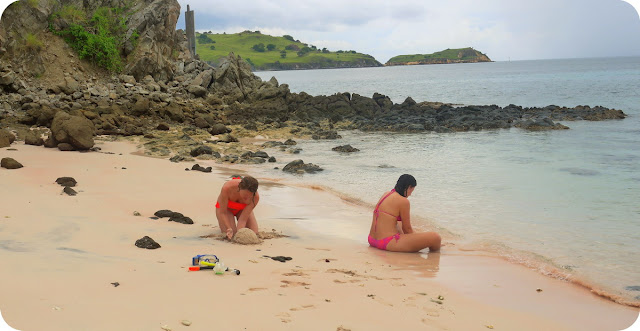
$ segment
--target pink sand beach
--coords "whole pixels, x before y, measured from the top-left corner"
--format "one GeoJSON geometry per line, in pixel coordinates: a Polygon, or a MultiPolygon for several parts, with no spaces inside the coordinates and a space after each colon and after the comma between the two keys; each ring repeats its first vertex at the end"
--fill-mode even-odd
{"type": "Polygon", "coordinates": [[[223,182],[240,170],[218,167],[214,161],[198,161],[199,165],[215,167],[212,173],[184,170],[193,164],[140,156],[134,144],[126,142],[98,142],[101,152],[65,152],[17,143],[0,150],[0,157],[13,157],[25,166],[17,170],[0,169],[0,265],[3,271],[0,286],[0,313],[9,326],[21,330],[387,330],[624,330],[638,318],[639,309],[621,305],[600,297],[579,286],[543,275],[484,253],[457,249],[454,241],[446,240],[441,252],[411,254],[382,251],[369,247],[366,240],[372,212],[323,190],[289,186],[260,178],[261,203],[256,210],[260,230],[287,236],[265,240],[259,245],[243,245],[221,240],[213,206],[223,182]],[[230,272],[218,276],[210,270],[188,271],[193,255],[216,254],[229,268],[241,270],[240,276],[230,272]],[[160,209],[172,209],[194,219],[190,225],[149,218],[160,209]],[[76,196],[65,195],[55,180],[66,175],[77,179],[76,196]],[[162,246],[152,250],[135,247],[134,242],[146,235],[162,246]],[[263,256],[288,256],[292,259],[283,263],[263,256]]]}

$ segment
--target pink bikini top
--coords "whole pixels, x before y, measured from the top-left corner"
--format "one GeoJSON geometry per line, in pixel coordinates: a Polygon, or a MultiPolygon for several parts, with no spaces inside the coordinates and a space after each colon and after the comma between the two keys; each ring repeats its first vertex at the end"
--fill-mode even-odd
{"type": "Polygon", "coordinates": [[[377,227],[377,221],[379,214],[379,213],[383,213],[393,217],[398,221],[402,221],[400,215],[396,216],[387,212],[379,210],[379,207],[382,202],[389,196],[396,191],[393,188],[389,193],[382,198],[376,206],[373,212],[375,216],[374,232],[377,227]]]}

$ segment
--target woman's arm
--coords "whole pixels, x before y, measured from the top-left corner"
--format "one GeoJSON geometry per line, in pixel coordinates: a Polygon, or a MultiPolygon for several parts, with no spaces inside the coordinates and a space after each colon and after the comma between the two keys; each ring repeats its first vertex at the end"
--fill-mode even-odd
{"type": "MultiPolygon", "coordinates": [[[[223,185],[217,201],[222,211],[227,211],[229,196],[227,192],[228,190],[228,182],[223,185]]],[[[223,222],[226,226],[226,235],[230,240],[233,236],[232,220],[229,219],[227,212],[223,212],[219,214],[222,218],[223,222]]]]}
{"type": "Polygon", "coordinates": [[[414,232],[411,225],[410,218],[410,204],[409,200],[405,198],[402,202],[400,208],[400,216],[402,220],[402,230],[404,234],[408,234],[414,232]]]}
{"type": "Polygon", "coordinates": [[[243,210],[238,219],[237,227],[238,229],[246,227],[246,224],[253,210],[257,205],[260,199],[259,194],[257,191],[254,198],[253,197],[253,202],[246,205],[246,206],[243,210]]]}

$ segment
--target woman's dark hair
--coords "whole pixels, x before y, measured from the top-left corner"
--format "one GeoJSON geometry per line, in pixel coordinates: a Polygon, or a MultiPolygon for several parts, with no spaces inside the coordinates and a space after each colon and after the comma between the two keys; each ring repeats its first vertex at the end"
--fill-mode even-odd
{"type": "Polygon", "coordinates": [[[417,183],[415,178],[411,175],[407,174],[402,174],[399,178],[395,186],[395,191],[404,197],[408,196],[407,195],[407,191],[409,187],[413,187],[417,186],[417,183]]]}
{"type": "Polygon", "coordinates": [[[253,198],[252,200],[255,206],[255,200],[254,202],[256,192],[257,192],[259,184],[257,180],[253,177],[249,176],[246,176],[241,179],[241,181],[238,185],[238,189],[240,190],[244,189],[249,191],[253,193],[253,198]]]}

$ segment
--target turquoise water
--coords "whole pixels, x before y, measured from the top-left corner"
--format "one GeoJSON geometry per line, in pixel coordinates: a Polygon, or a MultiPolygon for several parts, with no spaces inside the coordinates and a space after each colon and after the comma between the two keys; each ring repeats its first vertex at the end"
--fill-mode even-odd
{"type": "Polygon", "coordinates": [[[561,106],[598,105],[622,110],[630,116],[623,120],[599,122],[563,122],[570,130],[546,132],[529,132],[518,129],[442,134],[433,133],[413,134],[342,132],[343,139],[336,141],[299,141],[302,154],[294,155],[267,150],[277,157],[279,166],[297,158],[322,166],[326,171],[314,175],[292,176],[265,167],[263,175],[283,177],[290,181],[325,186],[368,203],[375,203],[383,191],[392,188],[401,173],[411,173],[417,178],[418,187],[411,198],[416,227],[424,229],[436,229],[448,235],[455,244],[468,249],[492,251],[556,277],[566,278],[627,301],[640,302],[640,292],[628,291],[624,287],[640,285],[640,162],[640,57],[617,58],[526,61],[420,66],[269,72],[255,73],[266,81],[274,75],[281,84],[288,83],[292,92],[304,91],[312,95],[352,92],[371,97],[376,92],[387,95],[395,102],[402,102],[408,95],[417,101],[436,101],[460,104],[485,104],[533,106],[557,105],[561,106]],[[346,155],[331,151],[332,146],[351,144],[362,152],[346,155]]]}

